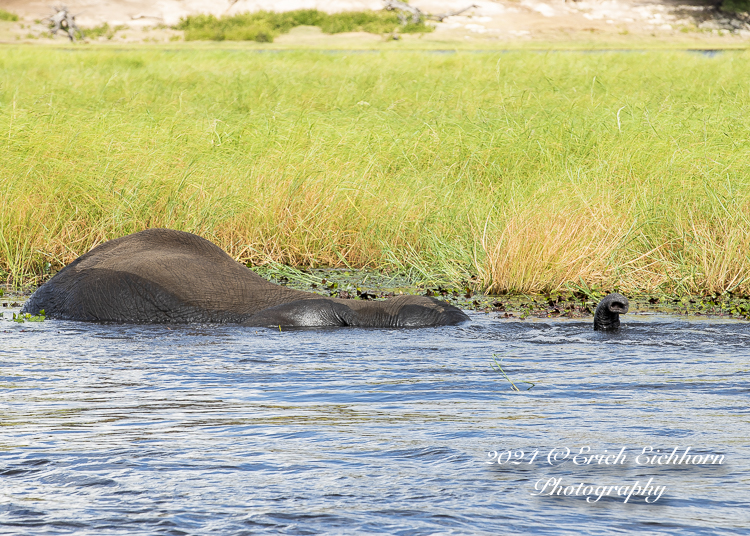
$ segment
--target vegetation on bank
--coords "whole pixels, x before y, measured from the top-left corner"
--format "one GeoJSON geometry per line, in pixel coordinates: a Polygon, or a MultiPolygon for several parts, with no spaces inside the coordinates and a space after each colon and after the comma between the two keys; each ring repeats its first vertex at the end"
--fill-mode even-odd
{"type": "Polygon", "coordinates": [[[720,0],[717,2],[710,2],[714,5],[718,7],[722,11],[730,13],[746,13],[750,12],[750,0],[720,0]]]}
{"type": "Polygon", "coordinates": [[[3,9],[0,9],[0,20],[5,21],[12,21],[10,22],[18,21],[19,19],[18,15],[16,14],[3,9]]]}
{"type": "Polygon", "coordinates": [[[403,272],[418,280],[464,282],[489,292],[550,292],[573,288],[719,296],[729,290],[736,296],[750,292],[750,52],[736,52],[710,57],[683,52],[607,53],[456,53],[384,52],[364,54],[285,52],[272,55],[220,50],[126,51],[7,48],[0,51],[0,276],[13,285],[38,281],[102,241],[150,227],[168,227],[195,232],[219,244],[237,259],[255,265],[273,262],[298,266],[352,266],[403,272]]]}
{"type": "MultiPolygon", "coordinates": [[[[515,293],[502,296],[485,295],[474,291],[470,286],[450,284],[439,285],[424,283],[416,285],[403,276],[385,274],[368,270],[356,270],[321,268],[313,269],[305,268],[301,269],[270,262],[262,266],[253,266],[252,270],[274,283],[296,289],[344,299],[371,299],[386,298],[400,294],[411,294],[437,297],[462,309],[494,313],[503,318],[582,318],[592,316],[597,304],[608,293],[600,288],[592,288],[579,284],[567,284],[564,289],[538,294],[515,293]]],[[[630,313],[681,314],[695,316],[726,316],[750,319],[750,296],[729,292],[698,296],[678,295],[657,291],[647,295],[629,293],[630,313]]]]}
{"type": "Polygon", "coordinates": [[[272,42],[275,36],[285,33],[298,26],[317,26],[325,33],[330,34],[359,31],[378,34],[391,33],[397,30],[403,33],[419,33],[432,31],[433,27],[423,23],[402,25],[396,13],[392,11],[377,11],[343,12],[330,14],[314,9],[304,9],[284,12],[260,11],[235,15],[227,15],[219,18],[209,14],[193,15],[183,18],[175,28],[184,31],[185,40],[242,41],[272,42]]]}
{"type": "Polygon", "coordinates": [[[89,28],[85,28],[85,36],[89,39],[96,39],[103,36],[109,40],[113,38],[118,31],[126,29],[127,27],[123,25],[117,25],[112,27],[106,22],[99,25],[89,28]]]}

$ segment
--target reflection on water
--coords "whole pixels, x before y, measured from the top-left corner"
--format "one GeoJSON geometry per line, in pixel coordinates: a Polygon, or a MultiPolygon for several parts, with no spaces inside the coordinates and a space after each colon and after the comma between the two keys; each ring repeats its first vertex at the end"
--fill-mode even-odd
{"type": "Polygon", "coordinates": [[[0,322],[0,533],[91,534],[395,533],[399,534],[531,532],[556,534],[612,531],[748,534],[750,501],[749,323],[629,316],[618,334],[592,332],[589,321],[511,321],[478,314],[465,326],[416,330],[272,330],[226,326],[121,326],[49,321],[41,324],[0,322]],[[571,488],[644,485],[649,481],[667,489],[652,505],[636,494],[627,503],[615,491],[592,503],[571,488]],[[649,445],[653,451],[725,455],[720,465],[635,464],[635,457],[649,445]],[[585,445],[595,454],[626,452],[627,464],[575,464],[571,458],[585,445]],[[513,392],[507,380],[489,367],[494,353],[513,382],[534,381],[530,391],[513,392]],[[523,451],[518,463],[489,464],[488,452],[523,451]],[[534,496],[547,480],[556,478],[570,493],[534,496]],[[573,454],[559,463],[547,457],[552,449],[568,447],[573,454]]]}

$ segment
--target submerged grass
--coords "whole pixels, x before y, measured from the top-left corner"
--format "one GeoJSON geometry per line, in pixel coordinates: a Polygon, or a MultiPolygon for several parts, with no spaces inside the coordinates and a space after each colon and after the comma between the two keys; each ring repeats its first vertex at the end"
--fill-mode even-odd
{"type": "Polygon", "coordinates": [[[750,293],[750,52],[729,53],[711,58],[683,52],[605,53],[461,53],[445,55],[414,52],[344,53],[287,52],[274,54],[209,50],[58,50],[8,47],[0,51],[0,277],[15,285],[43,277],[103,241],[152,226],[192,231],[216,242],[241,262],[315,266],[364,267],[402,272],[423,280],[472,281],[489,292],[547,292],[579,286],[634,292],[672,292],[690,294],[750,293]]]}
{"type": "MultiPolygon", "coordinates": [[[[503,375],[502,376],[511,384],[511,389],[514,391],[519,392],[521,391],[513,381],[508,377],[507,373],[503,370],[502,365],[502,357],[499,362],[497,354],[493,354],[493,363],[490,363],[490,368],[503,375]]],[[[527,381],[522,381],[518,383],[530,384],[530,386],[524,390],[528,391],[534,387],[535,383],[527,381]]]]}

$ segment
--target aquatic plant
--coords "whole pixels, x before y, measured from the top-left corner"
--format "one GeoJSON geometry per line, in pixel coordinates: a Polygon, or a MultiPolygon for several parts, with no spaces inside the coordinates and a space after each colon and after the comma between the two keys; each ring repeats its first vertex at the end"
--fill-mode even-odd
{"type": "Polygon", "coordinates": [[[12,321],[17,323],[32,322],[43,322],[46,318],[45,312],[42,308],[38,315],[32,315],[29,313],[22,314],[20,313],[13,313],[12,317],[12,321]]]}
{"type": "MultiPolygon", "coordinates": [[[[512,390],[519,392],[521,391],[512,380],[511,380],[503,369],[501,363],[503,358],[501,358],[499,362],[497,354],[492,354],[493,361],[490,365],[492,369],[503,375],[503,376],[511,385],[512,390]]],[[[527,391],[534,387],[535,383],[527,381],[522,381],[518,383],[525,383],[531,386],[524,390],[527,391]]]]}

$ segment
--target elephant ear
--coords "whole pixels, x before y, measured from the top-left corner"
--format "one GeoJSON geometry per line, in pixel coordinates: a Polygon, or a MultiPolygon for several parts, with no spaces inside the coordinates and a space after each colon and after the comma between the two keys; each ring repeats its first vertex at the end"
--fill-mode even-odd
{"type": "Polygon", "coordinates": [[[357,325],[355,321],[355,313],[347,306],[329,299],[317,299],[313,298],[294,301],[265,309],[251,316],[242,322],[245,326],[274,327],[339,327],[357,325]]]}

